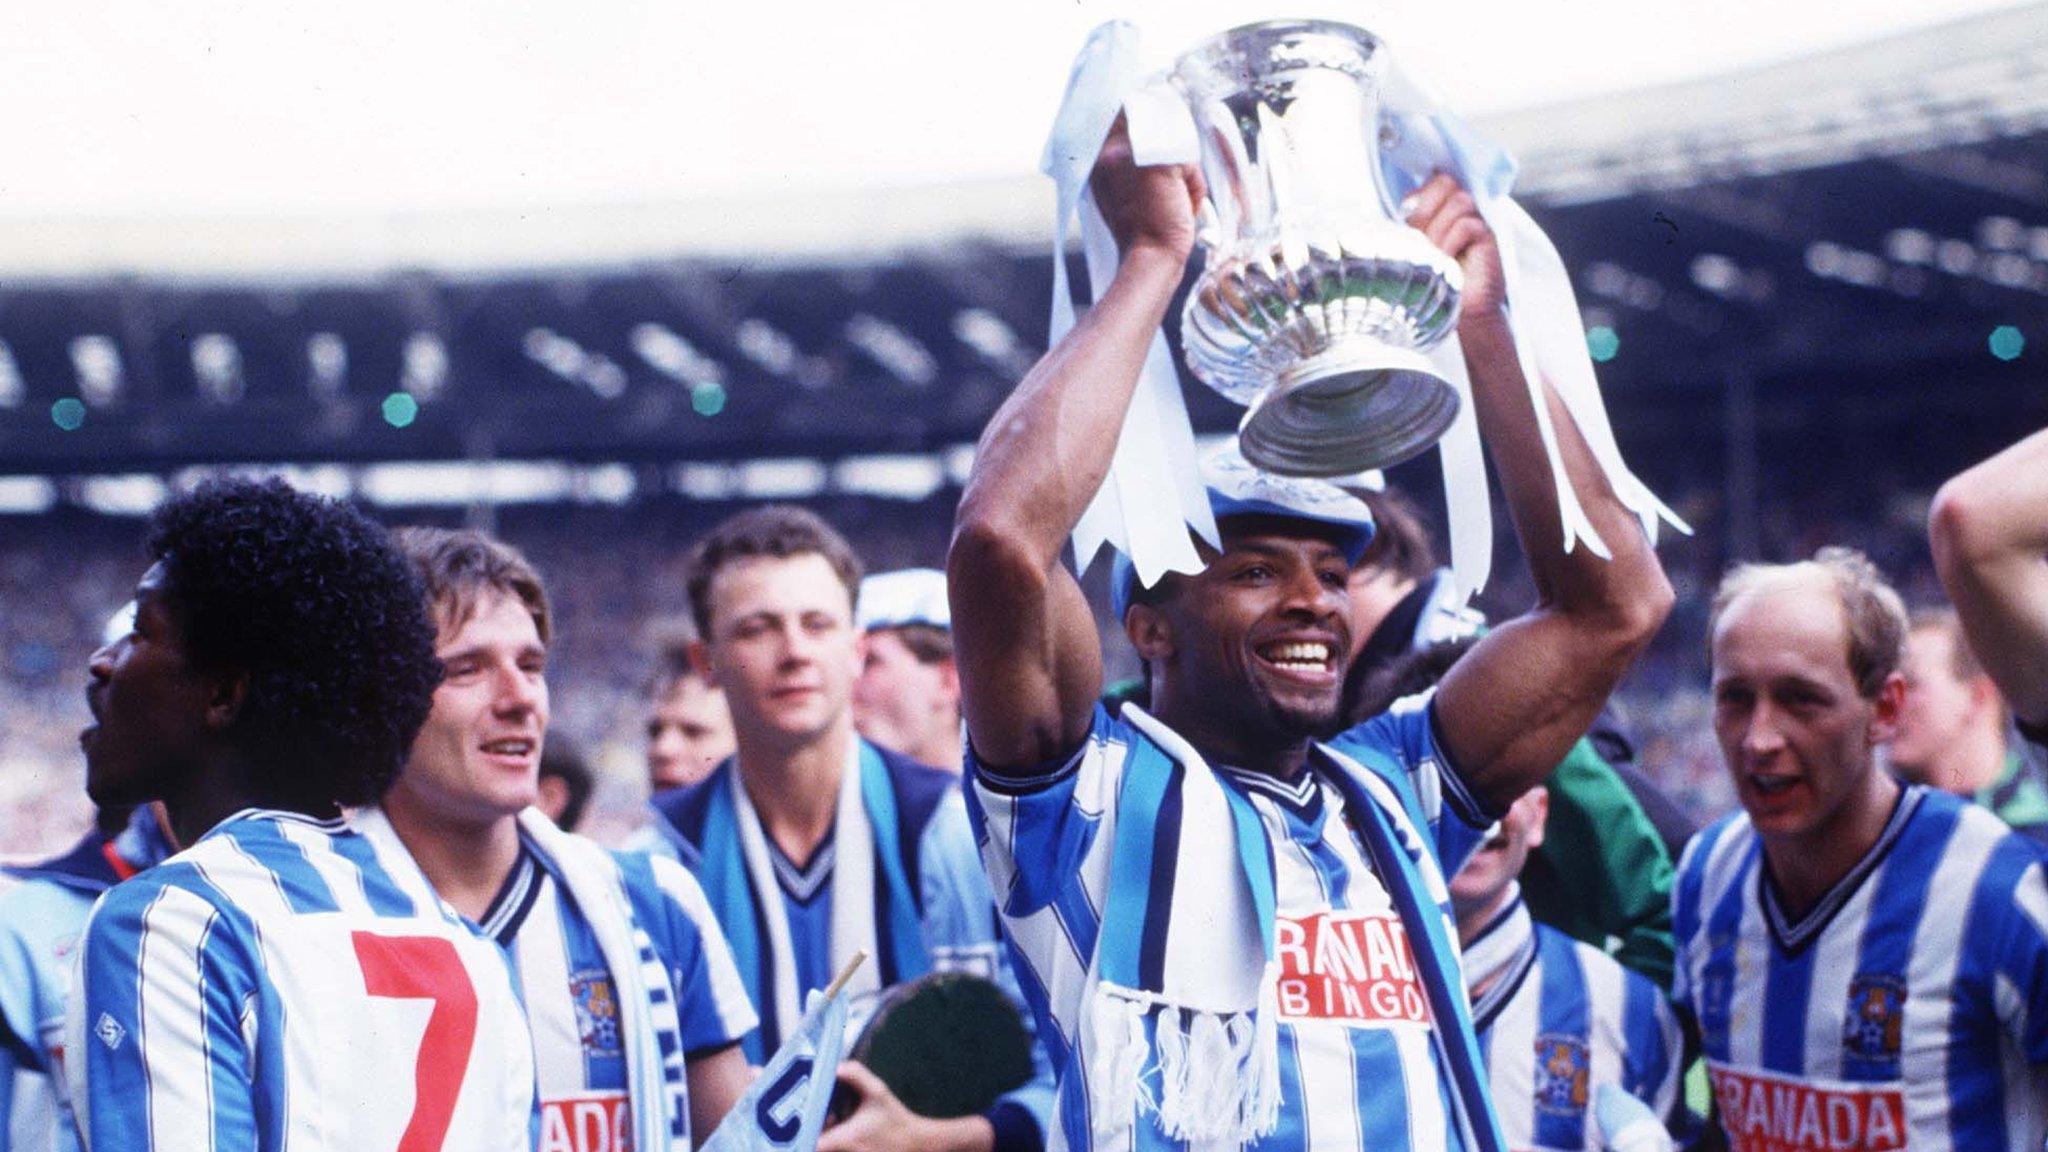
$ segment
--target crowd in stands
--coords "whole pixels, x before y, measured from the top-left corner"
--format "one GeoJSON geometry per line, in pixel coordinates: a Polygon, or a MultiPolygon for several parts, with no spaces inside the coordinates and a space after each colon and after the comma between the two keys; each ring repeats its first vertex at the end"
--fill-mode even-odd
{"type": "MultiPolygon", "coordinates": [[[[598,779],[586,828],[602,838],[620,838],[638,820],[644,788],[645,693],[662,633],[689,615],[682,568],[690,544],[736,505],[670,499],[625,507],[514,507],[497,510],[495,532],[524,551],[548,580],[560,625],[550,656],[556,728],[588,751],[598,779]]],[[[85,721],[84,662],[133,585],[141,558],[139,521],[63,511],[44,516],[7,518],[0,534],[0,854],[46,853],[67,844],[91,819],[78,784],[82,767],[75,737],[85,721]]],[[[1718,490],[1678,492],[1672,503],[1696,530],[1692,538],[1667,534],[1658,550],[1679,598],[1667,624],[1617,694],[1616,709],[1634,742],[1637,764],[1702,822],[1731,809],[1734,799],[1711,734],[1704,638],[1709,599],[1723,569],[1734,555],[1718,490]]],[[[1924,529],[1929,490],[1847,493],[1827,488],[1773,495],[1757,521],[1754,548],[1759,559],[1807,556],[1825,542],[1852,545],[1872,557],[1915,606],[1941,602],[1924,529]]],[[[919,503],[836,497],[814,505],[853,539],[870,571],[940,564],[950,527],[952,492],[919,503]]],[[[1519,608],[1529,594],[1517,551],[1510,544],[1480,604],[1498,619],[1519,608]]],[[[1135,673],[1136,661],[1120,640],[1106,646],[1114,676],[1135,673]]],[[[387,522],[461,523],[460,513],[385,513],[387,522]]]]}

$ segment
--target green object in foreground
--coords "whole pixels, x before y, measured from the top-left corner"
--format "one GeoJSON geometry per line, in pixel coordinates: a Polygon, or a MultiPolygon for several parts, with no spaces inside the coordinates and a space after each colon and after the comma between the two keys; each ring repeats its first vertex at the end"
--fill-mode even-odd
{"type": "Polygon", "coordinates": [[[1025,1084],[1033,1074],[1032,1039],[1016,1008],[997,986],[981,977],[955,972],[937,972],[891,989],[848,1053],[882,1080],[909,1110],[925,1117],[946,1118],[982,1114],[1005,1093],[1025,1084]]]}
{"type": "Polygon", "coordinates": [[[1543,846],[1531,854],[1521,877],[1523,895],[1534,918],[1606,951],[1622,964],[1650,978],[1668,992],[1672,979],[1674,958],[1669,898],[1674,879],[1674,864],[1640,805],[1588,740],[1581,739],[1549,777],[1550,805],[1543,846]]]}

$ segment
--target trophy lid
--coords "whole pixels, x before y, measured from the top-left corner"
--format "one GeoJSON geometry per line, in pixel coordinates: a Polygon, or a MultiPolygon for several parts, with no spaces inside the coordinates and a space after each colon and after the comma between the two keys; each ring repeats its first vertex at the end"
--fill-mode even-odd
{"type": "Polygon", "coordinates": [[[1361,27],[1335,21],[1312,19],[1277,19],[1243,25],[1215,35],[1183,53],[1175,62],[1171,78],[1183,91],[1196,98],[1220,98],[1280,74],[1304,68],[1334,69],[1368,81],[1377,80],[1382,40],[1361,27]]]}

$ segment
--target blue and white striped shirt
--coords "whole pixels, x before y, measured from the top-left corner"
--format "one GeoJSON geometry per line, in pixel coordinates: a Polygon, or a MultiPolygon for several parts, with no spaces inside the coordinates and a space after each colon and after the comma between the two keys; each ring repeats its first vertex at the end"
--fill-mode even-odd
{"type": "Polygon", "coordinates": [[[2037,849],[1989,813],[1952,796],[1915,786],[1906,788],[1876,845],[1796,922],[1778,904],[1754,827],[1738,812],[1697,835],[1685,851],[1673,897],[1677,968],[1673,996],[1698,1021],[1720,1120],[1736,1152],[1850,1148],[1923,1152],[2039,1152],[2048,1133],[2048,885],[2037,849]]]}
{"type": "MultiPolygon", "coordinates": [[[[897,816],[876,837],[873,911],[880,953],[873,961],[884,987],[906,982],[932,971],[968,972],[991,980],[1014,998],[1019,997],[1011,965],[1004,962],[993,902],[979,859],[957,778],[861,741],[863,755],[871,751],[887,777],[897,816]],[[914,925],[926,957],[919,964],[899,961],[886,928],[892,909],[886,876],[891,861],[879,841],[893,834],[902,838],[895,848],[916,904],[914,925]]],[[[756,1034],[760,1059],[775,1052],[796,1020],[777,1019],[773,959],[766,946],[748,956],[741,926],[722,914],[718,896],[720,878],[747,888],[747,913],[758,918],[770,903],[754,891],[737,843],[723,853],[707,849],[707,828],[713,824],[721,793],[729,795],[737,763],[730,758],[706,781],[656,797],[657,824],[701,883],[733,949],[743,984],[751,980],[762,1022],[756,1034]]],[[[826,985],[831,975],[834,872],[850,863],[840,857],[840,833],[834,834],[809,861],[772,860],[803,993],[826,985]]],[[[1051,1088],[1050,1072],[1037,1052],[1034,1080],[1004,1096],[984,1115],[995,1128],[997,1152],[1042,1149],[1051,1088]]]]}
{"type": "Polygon", "coordinates": [[[87,1147],[120,1151],[204,1147],[216,1152],[385,1152],[416,1147],[451,1152],[530,1152],[536,1120],[532,1051],[506,955],[437,899],[410,856],[377,846],[345,824],[276,811],[245,810],[219,824],[193,847],[105,895],[88,924],[69,1019],[66,1070],[87,1147]]]}
{"type": "Polygon", "coordinates": [[[136,810],[127,828],[114,838],[91,832],[62,857],[0,869],[0,1148],[8,1152],[74,1152],[79,1147],[75,1123],[62,1096],[63,1033],[76,947],[95,901],[105,890],[172,854],[151,807],[136,810]]]}
{"type": "MultiPolygon", "coordinates": [[[[1255,1145],[1262,1152],[1457,1149],[1463,1146],[1410,949],[1423,947],[1424,934],[1405,930],[1347,815],[1343,792],[1314,772],[1293,783],[1218,766],[1217,775],[1248,798],[1261,821],[1274,862],[1281,1094],[1279,1127],[1255,1145]]],[[[1128,722],[1098,709],[1092,731],[1074,758],[1036,779],[992,775],[968,758],[984,829],[983,852],[1022,982],[1058,1080],[1051,1148],[1113,1152],[1186,1148],[1143,1121],[1103,1136],[1089,1121],[1088,1055],[1080,1049],[1110,878],[1122,773],[1137,733],[1128,722]]],[[[1453,871],[1482,840],[1487,820],[1443,763],[1426,698],[1414,698],[1331,742],[1330,747],[1356,760],[1389,763],[1406,772],[1400,799],[1428,843],[1422,867],[1453,871]]]]}
{"type": "MultiPolygon", "coordinates": [[[[542,1104],[541,1143],[542,1152],[622,1152],[632,1130],[629,1080],[618,990],[589,922],[536,846],[522,835],[522,851],[510,877],[483,917],[481,928],[511,952],[527,1011],[542,1104]]],[[[686,1058],[737,1044],[758,1022],[734,963],[697,883],[679,863],[615,853],[637,917],[669,974],[686,1058]]]]}
{"type": "Polygon", "coordinates": [[[1563,1152],[1595,1152],[1605,1146],[1589,1114],[1594,1092],[1600,1084],[1614,1083],[1667,1119],[1675,1102],[1682,1063],[1682,1037],[1676,1018],[1655,983],[1625,968],[1598,949],[1533,920],[1518,896],[1466,948],[1468,982],[1481,989],[1472,1006],[1501,1126],[1510,1148],[1563,1152]],[[1500,957],[1489,973],[1475,970],[1483,955],[1500,957]]]}

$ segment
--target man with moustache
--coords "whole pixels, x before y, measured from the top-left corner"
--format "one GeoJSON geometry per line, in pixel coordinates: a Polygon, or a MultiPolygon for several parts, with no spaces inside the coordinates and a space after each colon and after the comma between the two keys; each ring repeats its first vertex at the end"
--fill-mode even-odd
{"type": "Polygon", "coordinates": [[[1103,662],[1092,614],[1062,557],[1066,541],[1106,475],[1138,374],[1193,247],[1200,179],[1184,167],[1137,167],[1118,128],[1094,171],[1094,197],[1123,254],[1117,273],[1090,311],[1034,368],[988,425],[963,497],[948,566],[975,801],[985,824],[984,857],[1059,1080],[1058,1120],[1067,1148],[1236,1147],[1501,1148],[1457,967],[1443,883],[1497,815],[1560,760],[1661,621],[1672,596],[1641,531],[1608,487],[1555,395],[1546,395],[1569,476],[1613,559],[1561,551],[1556,489],[1506,318],[1497,246],[1469,196],[1440,176],[1416,194],[1411,220],[1464,267],[1461,337],[1481,426],[1529,552],[1539,605],[1491,633],[1436,691],[1320,745],[1310,738],[1333,724],[1352,641],[1347,582],[1371,529],[1358,504],[1324,483],[1282,480],[1220,461],[1204,472],[1222,541],[1203,571],[1130,592],[1123,628],[1149,669],[1149,707],[1098,708],[1103,662]],[[1355,949],[1373,963],[1335,971],[1323,961],[1355,949]]]}
{"type": "Polygon", "coordinates": [[[1739,566],[1722,581],[1709,616],[1714,729],[1743,809],[1700,833],[1685,852],[1673,898],[1678,965],[1674,999],[1696,1024],[1713,1085],[1720,1128],[1733,1148],[1850,1147],[1867,1150],[2036,1152],[2048,1131],[2048,884],[2038,850],[1983,809],[1943,792],[1897,782],[1880,766],[1878,749],[1896,733],[1905,690],[1898,668],[1907,621],[1899,598],[1866,558],[1848,549],[1827,548],[1800,564],[1739,566]]]}
{"type": "MultiPolygon", "coordinates": [[[[726,693],[738,749],[703,782],[656,799],[655,805],[705,889],[764,1022],[749,1050],[757,1061],[775,1050],[798,1020],[803,996],[826,986],[857,951],[871,956],[847,985],[864,1009],[884,990],[936,970],[966,970],[1010,984],[998,947],[995,917],[955,777],[860,738],[849,701],[862,664],[862,641],[854,622],[861,567],[848,542],[819,517],[795,506],[772,505],[739,513],[712,529],[692,551],[688,589],[699,634],[692,659],[708,681],[726,693]]],[[[840,1076],[859,1102],[850,1115],[823,1134],[821,1152],[869,1148],[998,1150],[1042,1148],[1047,1084],[1036,1082],[1004,1097],[982,1114],[945,1119],[915,1116],[872,1072],[849,1061],[840,1076]]]]}
{"type": "Polygon", "coordinates": [[[438,894],[508,952],[518,977],[541,1099],[540,1147],[551,1152],[615,1152],[622,1147],[665,1148],[713,1130],[752,1078],[739,1043],[756,1021],[700,888],[680,865],[634,853],[610,853],[556,828],[535,808],[549,708],[546,662],[553,620],[541,578],[517,551],[480,533],[408,526],[393,536],[424,586],[443,674],[402,771],[380,806],[358,814],[356,822],[374,842],[411,853],[438,894]]]}

